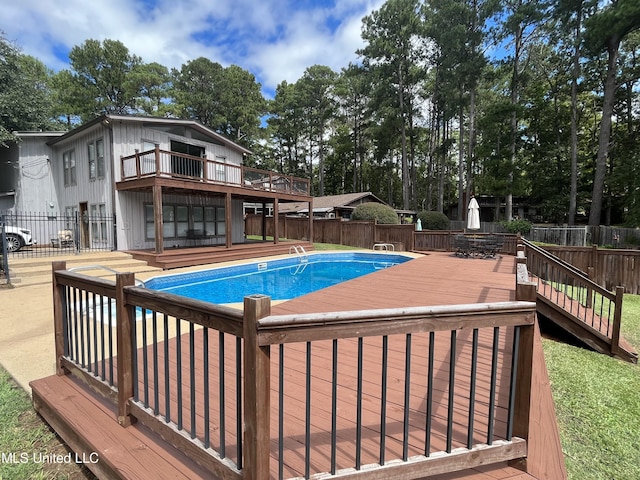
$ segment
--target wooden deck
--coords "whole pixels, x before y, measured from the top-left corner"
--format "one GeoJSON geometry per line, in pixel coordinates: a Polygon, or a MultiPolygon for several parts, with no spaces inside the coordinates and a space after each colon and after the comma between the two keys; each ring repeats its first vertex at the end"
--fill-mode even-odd
{"type": "Polygon", "coordinates": [[[125,251],[135,259],[146,261],[149,265],[165,269],[169,269],[232,261],[252,259],[259,257],[274,255],[288,254],[291,247],[295,245],[302,245],[307,252],[313,251],[313,244],[308,242],[293,241],[283,241],[277,243],[266,242],[252,242],[234,245],[228,248],[223,245],[210,246],[202,245],[184,248],[166,249],[163,253],[158,254],[151,250],[133,250],[125,251]]]}
{"type": "MultiPolygon", "coordinates": [[[[510,256],[487,259],[458,258],[447,253],[433,253],[410,262],[307,295],[272,307],[272,314],[292,314],[381,308],[497,302],[515,300],[515,258],[510,256]]],[[[211,474],[204,474],[199,467],[144,428],[135,425],[125,429],[118,425],[112,411],[69,376],[45,378],[32,383],[34,402],[43,415],[77,452],[99,452],[104,476],[111,478],[149,478],[149,462],[154,462],[152,468],[177,470],[189,478],[212,478],[211,474]],[[161,461],[163,449],[169,449],[173,452],[161,461]],[[114,442],[124,444],[129,448],[114,448],[114,442]],[[132,448],[139,453],[135,459],[130,458],[132,448]]],[[[539,336],[534,345],[533,392],[526,473],[505,463],[436,476],[441,479],[514,480],[539,478],[562,479],[566,476],[549,383],[539,336]]],[[[327,410],[322,404],[327,397],[326,377],[331,356],[329,344],[313,350],[312,405],[317,405],[313,410],[312,461],[321,471],[326,470],[329,436],[326,432],[327,410]]],[[[298,454],[304,450],[304,429],[294,418],[303,414],[304,384],[287,392],[285,410],[295,414],[286,424],[285,461],[285,477],[304,474],[298,454]]],[[[468,336],[460,334],[456,365],[459,381],[456,386],[456,415],[465,415],[468,403],[468,388],[457,388],[464,385],[468,370],[468,336]]],[[[387,450],[392,454],[400,445],[392,439],[401,435],[401,421],[395,414],[396,397],[404,393],[390,385],[387,436],[387,450]]],[[[379,445],[379,427],[372,427],[363,438],[363,464],[376,462],[379,445]]],[[[418,417],[424,406],[424,372],[412,371],[412,404],[418,417]]],[[[292,376],[304,357],[304,345],[292,344],[286,350],[285,371],[292,376]]],[[[354,431],[352,427],[346,426],[339,433],[338,447],[342,458],[353,458],[354,431]]],[[[379,391],[379,375],[373,367],[367,371],[365,380],[371,392],[379,391]]],[[[379,349],[365,348],[365,365],[379,363],[379,349]]],[[[373,405],[363,419],[364,425],[377,425],[379,414],[373,405]]],[[[272,440],[272,477],[277,477],[278,438],[272,440]]],[[[354,378],[345,372],[341,389],[353,390],[354,378]]],[[[481,334],[480,355],[489,355],[487,345],[492,340],[481,334]]],[[[436,372],[447,373],[449,360],[439,357],[436,372]]],[[[479,382],[477,394],[480,399],[487,399],[487,383],[479,382]]],[[[436,431],[433,451],[443,448],[443,436],[436,431]]],[[[277,395],[277,368],[272,368],[272,394],[277,395]]],[[[351,415],[353,404],[339,406],[345,420],[351,415]]],[[[478,408],[477,423],[486,425],[486,415],[478,408]]],[[[277,401],[272,401],[272,422],[277,421],[277,401]]],[[[498,393],[503,403],[508,391],[500,387],[498,393]]],[[[235,445],[228,445],[228,455],[233,459],[235,445]]],[[[390,361],[390,368],[403,369],[400,358],[395,368],[390,361]]],[[[453,432],[458,440],[466,431],[453,432]]],[[[420,349],[422,345],[417,337],[414,349],[420,349]]],[[[442,400],[444,392],[436,389],[436,395],[442,400]]],[[[502,335],[501,342],[506,345],[508,335],[502,335]]],[[[420,443],[417,439],[413,443],[418,452],[420,443]]],[[[488,364],[491,360],[481,358],[480,363],[488,364]]],[[[350,355],[348,346],[341,355],[350,355]]],[[[499,425],[505,418],[497,418],[499,425]]]]}

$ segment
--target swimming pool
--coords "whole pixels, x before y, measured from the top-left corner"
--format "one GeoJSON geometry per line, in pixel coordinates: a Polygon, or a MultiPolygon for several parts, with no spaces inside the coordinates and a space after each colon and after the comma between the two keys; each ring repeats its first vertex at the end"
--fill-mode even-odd
{"type": "Polygon", "coordinates": [[[155,277],[144,282],[147,288],[176,294],[217,304],[222,304],[242,302],[246,295],[262,294],[270,296],[272,300],[288,300],[358,277],[405,262],[412,258],[398,254],[359,252],[346,252],[344,253],[312,253],[305,257],[296,257],[211,269],[195,272],[155,277]]]}

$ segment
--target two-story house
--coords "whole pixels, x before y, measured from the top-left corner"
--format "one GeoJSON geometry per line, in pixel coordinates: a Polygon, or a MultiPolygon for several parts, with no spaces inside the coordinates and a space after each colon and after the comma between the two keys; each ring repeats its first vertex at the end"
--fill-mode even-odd
{"type": "MultiPolygon", "coordinates": [[[[244,160],[252,152],[195,121],[164,118],[111,115],[103,115],[67,133],[24,133],[5,164],[21,167],[13,169],[13,206],[9,195],[3,206],[19,210],[46,211],[52,218],[59,215],[70,218],[76,215],[82,220],[75,236],[81,247],[89,248],[108,243],[118,250],[145,252],[155,258],[176,247],[221,246],[230,249],[245,242],[243,207],[244,202],[265,204],[277,212],[279,203],[294,201],[311,202],[308,180],[245,167],[244,160]],[[29,168],[39,169],[38,175],[29,172],[29,168]]],[[[4,185],[5,190],[10,191],[11,185],[4,185]]],[[[279,243],[277,234],[272,243],[279,243]]]]}

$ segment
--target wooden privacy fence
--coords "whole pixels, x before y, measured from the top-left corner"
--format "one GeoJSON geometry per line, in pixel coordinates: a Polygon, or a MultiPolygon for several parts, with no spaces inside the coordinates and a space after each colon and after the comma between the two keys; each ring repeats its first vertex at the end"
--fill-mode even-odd
{"type": "MultiPolygon", "coordinates": [[[[437,231],[415,231],[414,225],[380,225],[373,222],[345,221],[338,219],[315,219],[314,226],[314,242],[338,244],[370,249],[377,243],[390,243],[395,245],[397,250],[402,249],[412,251],[452,251],[453,237],[463,232],[462,230],[437,231]]],[[[625,293],[640,294],[640,250],[603,249],[596,247],[549,246],[545,245],[544,249],[587,274],[589,278],[610,291],[619,286],[624,286],[625,293]]],[[[279,230],[284,238],[300,240],[308,240],[308,218],[279,217],[279,230]]],[[[500,254],[516,255],[518,234],[499,233],[504,241],[500,254]]],[[[258,215],[248,215],[246,221],[246,233],[254,235],[262,235],[262,217],[258,215]]],[[[266,236],[273,236],[273,217],[268,217],[266,223],[266,236]]],[[[473,233],[480,238],[490,233],[473,233]]]]}
{"type": "Polygon", "coordinates": [[[269,297],[255,296],[244,298],[244,312],[134,286],[133,274],[118,274],[115,282],[66,271],[64,262],[53,263],[54,308],[57,374],[75,373],[87,385],[117,405],[119,423],[125,427],[138,420],[219,478],[246,479],[305,477],[326,473],[345,478],[414,478],[526,457],[530,409],[536,291],[517,284],[517,302],[272,316],[269,297]]]}
{"type": "MultiPolygon", "coordinates": [[[[414,241],[413,234],[416,227],[412,224],[393,225],[379,224],[368,221],[343,221],[339,219],[314,219],[313,226],[313,242],[347,245],[360,248],[371,249],[375,243],[387,243],[394,244],[397,250],[406,250],[410,251],[414,249],[414,241]]],[[[309,223],[308,218],[279,216],[279,231],[282,237],[295,240],[309,240],[309,223]]],[[[246,235],[273,236],[273,217],[264,218],[260,215],[247,215],[245,221],[245,231],[246,235]]]]}
{"type": "MultiPolygon", "coordinates": [[[[313,242],[347,245],[355,247],[369,249],[378,243],[394,244],[395,250],[420,251],[452,251],[453,237],[464,230],[441,231],[435,230],[415,231],[415,224],[379,224],[368,221],[344,221],[340,219],[314,219],[313,225],[314,233],[313,242]]],[[[296,240],[309,240],[309,225],[308,218],[279,216],[279,231],[284,238],[296,240]]],[[[247,215],[245,222],[245,231],[246,235],[273,236],[273,217],[264,218],[260,215],[247,215]]],[[[515,255],[517,234],[498,234],[505,239],[502,253],[515,255]]],[[[486,233],[475,233],[480,237],[490,235],[486,233]]]]}

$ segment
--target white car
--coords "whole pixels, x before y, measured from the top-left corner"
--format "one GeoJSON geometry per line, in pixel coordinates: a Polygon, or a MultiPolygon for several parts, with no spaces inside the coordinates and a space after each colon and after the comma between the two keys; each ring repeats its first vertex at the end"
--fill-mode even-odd
{"type": "MultiPolygon", "coordinates": [[[[30,230],[25,228],[5,225],[5,234],[7,249],[10,252],[15,252],[26,246],[31,246],[37,243],[32,238],[30,230]]],[[[1,251],[1,244],[0,249],[1,251]]]]}

